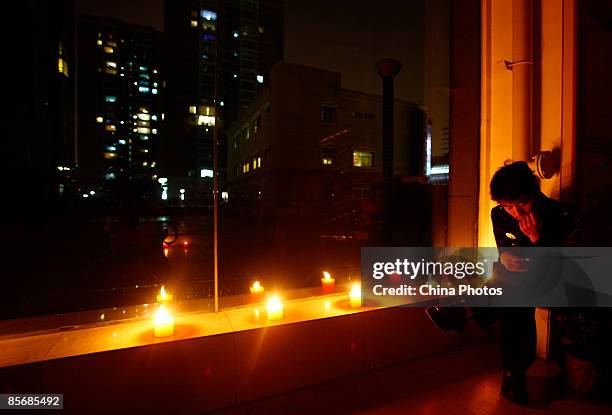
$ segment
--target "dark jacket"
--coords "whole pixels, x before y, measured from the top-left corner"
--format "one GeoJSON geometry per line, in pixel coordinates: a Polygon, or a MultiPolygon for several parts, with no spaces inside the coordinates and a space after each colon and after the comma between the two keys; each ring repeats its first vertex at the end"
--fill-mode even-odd
{"type": "Polygon", "coordinates": [[[535,199],[533,210],[537,221],[540,225],[540,238],[534,245],[529,238],[520,231],[519,221],[514,218],[500,205],[491,210],[491,216],[496,243],[501,252],[508,247],[530,247],[534,246],[547,247],[559,247],[576,245],[579,234],[582,217],[578,210],[575,206],[549,198],[542,194],[535,199]]]}

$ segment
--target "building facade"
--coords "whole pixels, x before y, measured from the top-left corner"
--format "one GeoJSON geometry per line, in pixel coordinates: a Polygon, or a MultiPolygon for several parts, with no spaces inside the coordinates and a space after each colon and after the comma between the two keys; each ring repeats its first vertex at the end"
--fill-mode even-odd
{"type": "MultiPolygon", "coordinates": [[[[284,210],[323,209],[337,207],[341,209],[357,201],[373,197],[377,183],[382,183],[382,97],[341,88],[341,77],[339,73],[284,62],[276,64],[271,72],[269,88],[229,127],[228,176],[229,203],[284,210]]],[[[412,103],[396,100],[394,110],[395,123],[394,136],[394,172],[397,177],[406,176],[415,158],[413,152],[424,147],[413,144],[425,141],[425,123],[424,112],[412,103]]],[[[423,166],[417,166],[418,170],[423,171],[423,166]]],[[[415,159],[425,160],[421,155],[415,159]]]]}

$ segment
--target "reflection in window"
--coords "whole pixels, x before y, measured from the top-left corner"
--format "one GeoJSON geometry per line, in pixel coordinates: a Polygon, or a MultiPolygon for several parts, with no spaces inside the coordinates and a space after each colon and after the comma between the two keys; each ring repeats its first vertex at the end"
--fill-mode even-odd
{"type": "Polygon", "coordinates": [[[357,150],[353,150],[353,166],[358,167],[371,168],[373,165],[373,153],[371,152],[357,150]]]}

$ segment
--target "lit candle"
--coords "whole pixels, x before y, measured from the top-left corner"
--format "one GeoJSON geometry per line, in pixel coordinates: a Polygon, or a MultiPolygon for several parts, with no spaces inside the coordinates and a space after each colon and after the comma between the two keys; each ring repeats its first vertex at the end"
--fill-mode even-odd
{"type": "Polygon", "coordinates": [[[350,302],[350,306],[356,308],[361,307],[362,303],[361,289],[360,284],[353,284],[350,291],[349,298],[350,302]]]}
{"type": "Polygon", "coordinates": [[[166,292],[165,287],[163,284],[160,290],[160,294],[157,295],[157,302],[161,304],[166,303],[172,301],[173,297],[173,295],[166,292]]]}
{"type": "Polygon", "coordinates": [[[283,318],[283,305],[278,296],[272,296],[269,300],[267,304],[267,314],[268,320],[272,321],[275,320],[279,320],[283,318]]]}
{"type": "Polygon", "coordinates": [[[154,321],[154,333],[155,337],[163,337],[172,336],[174,333],[174,317],[171,316],[167,310],[164,305],[160,305],[158,309],[155,314],[154,321]]]}
{"type": "Polygon", "coordinates": [[[250,288],[250,301],[253,302],[260,302],[263,300],[264,292],[264,288],[260,283],[259,281],[255,281],[250,288]]]}
{"type": "Polygon", "coordinates": [[[324,278],[321,278],[321,282],[322,292],[325,294],[331,293],[334,291],[335,287],[335,279],[331,277],[330,273],[326,271],[323,271],[324,278]]]}

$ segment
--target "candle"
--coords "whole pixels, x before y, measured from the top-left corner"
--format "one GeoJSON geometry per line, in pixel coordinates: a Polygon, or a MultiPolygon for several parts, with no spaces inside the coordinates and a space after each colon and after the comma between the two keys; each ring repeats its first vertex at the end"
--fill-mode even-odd
{"type": "Polygon", "coordinates": [[[264,292],[264,288],[260,283],[259,281],[255,281],[251,287],[250,288],[250,301],[253,302],[260,302],[263,300],[264,292]]]}
{"type": "Polygon", "coordinates": [[[165,287],[163,284],[160,290],[160,294],[157,295],[157,302],[161,304],[169,302],[173,299],[173,295],[166,292],[165,287]]]}
{"type": "Polygon", "coordinates": [[[349,296],[350,306],[356,308],[361,307],[362,303],[361,290],[360,284],[353,284],[351,288],[349,296]]]}
{"type": "Polygon", "coordinates": [[[156,311],[154,319],[154,333],[155,337],[163,337],[172,336],[174,333],[174,317],[171,316],[167,310],[164,305],[160,305],[158,310],[156,311]]]}
{"type": "Polygon", "coordinates": [[[267,316],[269,321],[279,320],[283,318],[283,305],[278,296],[272,296],[269,300],[267,304],[267,316]]]}
{"type": "Polygon", "coordinates": [[[334,291],[335,287],[335,279],[331,277],[330,273],[326,271],[323,271],[324,278],[321,278],[321,282],[322,292],[325,294],[331,293],[334,291]]]}

